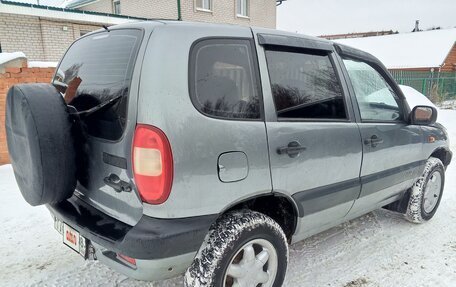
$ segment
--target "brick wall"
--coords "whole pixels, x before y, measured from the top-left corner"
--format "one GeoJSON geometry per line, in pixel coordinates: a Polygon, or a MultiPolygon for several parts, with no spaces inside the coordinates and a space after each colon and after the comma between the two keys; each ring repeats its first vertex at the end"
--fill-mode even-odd
{"type": "Polygon", "coordinates": [[[73,41],[80,37],[80,32],[83,31],[87,32],[99,29],[102,25],[90,25],[82,23],[78,23],[62,21],[58,21],[31,16],[13,15],[12,14],[0,13],[0,43],[3,52],[13,52],[20,51],[24,52],[28,59],[32,61],[58,61],[73,41]]]}
{"type": "MultiPolygon", "coordinates": [[[[177,4],[177,0],[139,0],[121,0],[121,14],[132,16],[148,18],[178,19],[177,4]]],[[[182,2],[189,1],[187,0],[182,0],[182,2]]]]}
{"type": "Polygon", "coordinates": [[[213,7],[211,12],[197,10],[196,7],[195,0],[184,0],[182,3],[182,19],[188,21],[197,21],[210,22],[234,24],[250,26],[256,26],[270,28],[276,28],[276,2],[272,0],[249,0],[249,17],[237,17],[237,0],[231,0],[222,1],[212,0],[213,7]]]}
{"type": "Polygon", "coordinates": [[[72,23],[59,21],[48,20],[44,19],[40,21],[41,24],[43,47],[46,61],[59,61],[64,54],[68,48],[75,40],[81,36],[81,31],[89,32],[96,30],[101,26],[72,23]]]}
{"type": "Polygon", "coordinates": [[[45,60],[41,34],[40,22],[38,17],[7,14],[0,14],[0,43],[3,52],[12,52],[21,51],[25,53],[30,60],[45,60]]]}
{"type": "Polygon", "coordinates": [[[448,71],[448,72],[452,71],[456,71],[456,42],[453,46],[444,62],[444,66],[442,67],[442,71],[448,71]]]}
{"type": "Polygon", "coordinates": [[[243,17],[238,17],[236,14],[237,8],[236,6],[238,1],[234,0],[221,1],[213,0],[213,8],[211,12],[197,10],[195,4],[195,0],[184,0],[182,3],[182,14],[183,20],[192,21],[214,22],[219,23],[224,23],[271,28],[276,28],[276,2],[272,0],[250,0],[249,3],[250,7],[249,8],[250,17],[247,18],[243,17]]]}
{"type": "MultiPolygon", "coordinates": [[[[81,10],[86,11],[91,11],[105,13],[113,13],[113,1],[111,0],[101,0],[92,4],[84,6],[80,8],[77,9],[81,10]]],[[[121,1],[121,9],[123,8],[122,5],[123,4],[122,2],[124,1],[121,1]]]]}
{"type": "Polygon", "coordinates": [[[4,73],[0,73],[0,165],[8,163],[9,159],[7,149],[6,139],[5,122],[5,115],[6,95],[10,87],[16,84],[21,83],[31,83],[50,82],[54,72],[55,68],[30,68],[25,67],[21,68],[6,68],[4,73]]]}
{"type": "MultiPolygon", "coordinates": [[[[197,21],[219,23],[224,23],[253,26],[272,28],[276,28],[276,2],[273,0],[249,0],[249,6],[250,17],[246,18],[236,16],[237,0],[213,0],[213,12],[201,11],[197,10],[195,4],[195,0],[181,0],[181,8],[183,21],[197,21]]],[[[177,0],[121,0],[121,13],[124,15],[148,18],[178,19],[177,0]]],[[[90,5],[79,8],[81,10],[85,10],[108,13],[112,13],[112,0],[101,0],[90,5]]]]}
{"type": "MultiPolygon", "coordinates": [[[[154,18],[177,19],[178,15],[177,10],[177,0],[140,0],[142,1],[134,0],[121,0],[121,14],[131,16],[147,18],[154,18]]],[[[106,13],[113,13],[113,0],[101,0],[92,4],[79,8],[81,10],[88,11],[92,11],[106,13]]]]}

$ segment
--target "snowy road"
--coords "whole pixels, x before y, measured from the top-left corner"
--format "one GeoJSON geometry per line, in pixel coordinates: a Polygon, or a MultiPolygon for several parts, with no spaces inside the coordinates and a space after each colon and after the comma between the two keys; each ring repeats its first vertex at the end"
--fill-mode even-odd
{"type": "MultiPolygon", "coordinates": [[[[445,192],[438,212],[432,221],[423,225],[416,225],[406,222],[400,215],[381,210],[372,213],[334,228],[294,245],[290,249],[290,261],[285,286],[338,286],[342,287],[371,286],[411,286],[456,286],[456,163],[452,163],[447,171],[445,192]]],[[[155,283],[149,283],[136,281],[112,271],[98,262],[85,262],[76,254],[63,245],[58,233],[54,231],[52,221],[45,207],[29,207],[22,198],[15,183],[11,166],[0,166],[0,192],[1,196],[0,217],[0,286],[182,286],[181,278],[155,283]]],[[[456,152],[456,111],[440,111],[439,120],[448,128],[452,138],[452,149],[456,152]]]]}

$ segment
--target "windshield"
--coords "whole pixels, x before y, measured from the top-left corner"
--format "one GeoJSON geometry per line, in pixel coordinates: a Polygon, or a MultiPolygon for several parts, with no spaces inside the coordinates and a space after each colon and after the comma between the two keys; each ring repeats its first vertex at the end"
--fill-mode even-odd
{"type": "Polygon", "coordinates": [[[56,87],[62,93],[67,104],[75,107],[78,112],[85,111],[102,106],[96,113],[91,113],[82,119],[85,129],[91,136],[114,140],[119,139],[123,133],[126,121],[128,96],[134,64],[139,47],[142,32],[138,30],[114,30],[94,34],[83,38],[74,43],[66,53],[57,70],[53,83],[56,87]],[[103,105],[109,101],[110,105],[103,105]]]}

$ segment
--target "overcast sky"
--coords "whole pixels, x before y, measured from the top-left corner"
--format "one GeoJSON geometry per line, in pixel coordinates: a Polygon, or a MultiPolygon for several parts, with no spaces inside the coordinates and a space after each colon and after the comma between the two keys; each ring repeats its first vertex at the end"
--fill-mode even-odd
{"type": "MultiPolygon", "coordinates": [[[[415,20],[420,20],[420,28],[424,29],[439,25],[444,28],[456,27],[456,0],[287,0],[277,8],[277,28],[279,29],[313,35],[389,30],[407,32],[413,30],[415,20]]],[[[42,5],[60,5],[64,0],[39,0],[42,5]]],[[[24,2],[36,3],[36,0],[18,0],[24,2]]],[[[214,0],[218,1],[228,1],[226,0],[214,0]]]]}
{"type": "Polygon", "coordinates": [[[444,28],[456,27],[456,0],[334,0],[287,0],[277,9],[277,28],[279,29],[311,35],[315,35],[388,30],[403,32],[411,31],[414,27],[415,20],[420,20],[420,29],[429,28],[433,26],[440,26],[444,28]]]}

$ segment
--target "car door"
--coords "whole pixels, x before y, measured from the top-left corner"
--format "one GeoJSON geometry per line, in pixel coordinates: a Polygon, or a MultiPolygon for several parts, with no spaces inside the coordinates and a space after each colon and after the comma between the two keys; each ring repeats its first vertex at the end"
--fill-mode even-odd
{"type": "Polygon", "coordinates": [[[300,216],[294,241],[318,232],[341,220],[348,213],[360,191],[359,175],[361,160],[361,140],[348,99],[346,91],[339,78],[338,68],[333,57],[332,45],[321,44],[316,41],[303,38],[298,39],[290,38],[291,46],[287,46],[286,36],[284,43],[275,43],[275,36],[259,35],[260,40],[258,48],[264,95],[267,133],[271,166],[272,183],[274,192],[284,193],[292,197],[297,204],[300,216]]]}
{"type": "Polygon", "coordinates": [[[397,87],[380,64],[360,58],[345,57],[342,61],[346,70],[346,74],[357,112],[357,118],[363,145],[363,159],[360,177],[362,186],[360,196],[350,213],[355,214],[361,214],[382,206],[399,198],[403,192],[413,185],[414,181],[419,175],[424,166],[424,162],[421,158],[422,144],[422,133],[420,127],[407,124],[407,109],[401,93],[397,87]]]}

